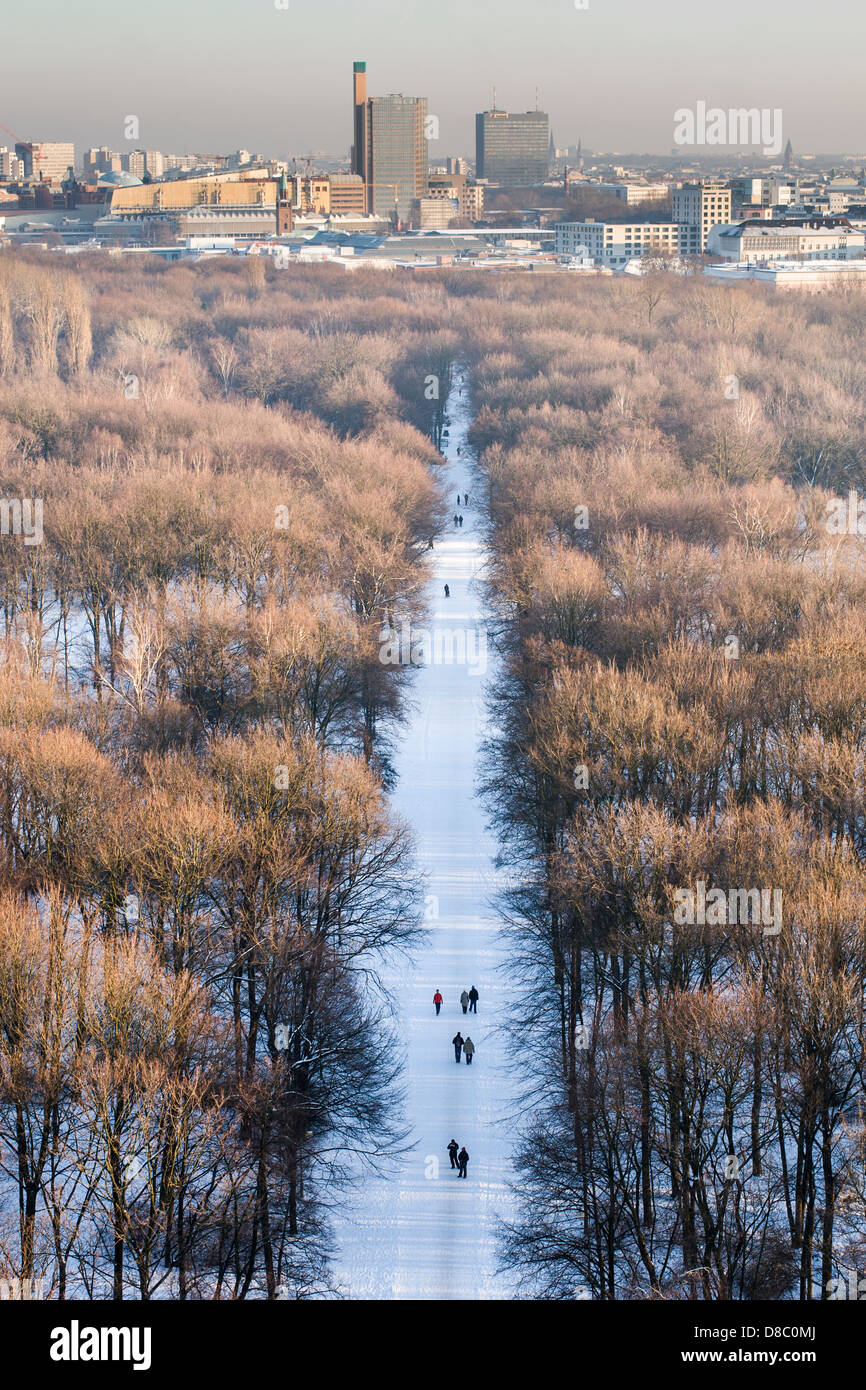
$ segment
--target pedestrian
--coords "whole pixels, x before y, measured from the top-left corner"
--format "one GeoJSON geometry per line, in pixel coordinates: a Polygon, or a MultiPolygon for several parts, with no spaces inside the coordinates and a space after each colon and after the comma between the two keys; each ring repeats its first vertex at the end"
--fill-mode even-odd
{"type": "Polygon", "coordinates": [[[471,1065],[473,1056],[475,1051],[475,1044],[468,1035],[465,1040],[463,1049],[466,1059],[467,1064],[471,1065]]]}
{"type": "Polygon", "coordinates": [[[459,518],[457,514],[455,514],[454,519],[454,524],[456,528],[459,524],[459,518]]]}
{"type": "Polygon", "coordinates": [[[436,1016],[439,1016],[441,1006],[444,1001],[441,992],[437,989],[433,997],[433,1001],[435,1006],[436,1016]]]}
{"type": "Polygon", "coordinates": [[[444,596],[449,599],[450,596],[450,589],[447,583],[444,586],[444,596]]]}
{"type": "Polygon", "coordinates": [[[465,1179],[467,1176],[467,1169],[469,1158],[468,1153],[464,1145],[460,1150],[458,1154],[458,1176],[465,1179]]]}
{"type": "Polygon", "coordinates": [[[460,1001],[464,1015],[467,1013],[470,1000],[468,992],[464,989],[460,996],[460,1001]]]}
{"type": "Polygon", "coordinates": [[[460,456],[462,451],[461,446],[457,446],[457,455],[460,456]]]}
{"type": "Polygon", "coordinates": [[[458,507],[460,506],[461,498],[460,494],[458,492],[457,499],[457,503],[458,507]]]}
{"type": "Polygon", "coordinates": [[[459,1031],[452,1040],[455,1051],[455,1060],[459,1065],[461,1058],[461,1051],[463,1044],[463,1038],[459,1031]]]}
{"type": "Polygon", "coordinates": [[[479,997],[479,993],[473,984],[469,992],[470,1011],[477,1014],[477,1004],[479,997]]]}
{"type": "Polygon", "coordinates": [[[469,504],[470,499],[468,494],[464,494],[464,505],[468,506],[469,504]]]}
{"type": "Polygon", "coordinates": [[[459,517],[459,526],[462,527],[464,518],[463,519],[462,513],[459,517]]]}
{"type": "Polygon", "coordinates": [[[456,1140],[452,1139],[446,1147],[450,1157],[451,1169],[457,1169],[457,1155],[459,1146],[456,1140]]]}

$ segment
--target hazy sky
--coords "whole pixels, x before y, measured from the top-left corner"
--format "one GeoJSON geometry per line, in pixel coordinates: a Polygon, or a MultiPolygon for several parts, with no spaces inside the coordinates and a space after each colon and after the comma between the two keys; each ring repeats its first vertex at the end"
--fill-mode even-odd
{"type": "Polygon", "coordinates": [[[293,0],[284,11],[268,0],[20,0],[3,7],[0,144],[9,143],[9,128],[24,139],[73,139],[78,150],[91,145],[217,152],[242,147],[272,155],[300,154],[316,147],[341,156],[351,140],[351,61],[366,59],[369,94],[424,95],[440,121],[440,141],[430,143],[431,157],[474,152],[474,113],[490,105],[494,83],[499,107],[518,111],[534,107],[537,85],[560,146],[577,140],[596,150],[668,152],[673,144],[673,111],[703,100],[712,106],[782,108],[784,136],[800,151],[866,150],[866,83],[863,72],[866,11],[853,0],[725,0],[590,0],[584,11],[569,0],[293,0]],[[125,142],[123,120],[132,113],[140,119],[141,141],[125,142]]]}

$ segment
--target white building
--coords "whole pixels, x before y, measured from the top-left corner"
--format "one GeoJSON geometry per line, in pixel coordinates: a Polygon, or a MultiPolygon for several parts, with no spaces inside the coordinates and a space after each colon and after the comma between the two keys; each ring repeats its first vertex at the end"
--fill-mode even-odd
{"type": "Polygon", "coordinates": [[[801,262],[781,261],[761,266],[750,264],[735,265],[729,263],[704,267],[704,274],[717,282],[734,283],[749,281],[766,284],[784,290],[798,290],[808,293],[816,293],[852,287],[866,292],[866,259],[858,260],[829,260],[801,262]]]}
{"type": "Polygon", "coordinates": [[[643,202],[664,202],[671,192],[669,185],[662,183],[642,183],[611,182],[589,185],[601,193],[605,193],[623,202],[628,206],[634,206],[643,202]]]}
{"type": "Polygon", "coordinates": [[[711,228],[708,239],[708,251],[736,264],[786,260],[851,260],[862,257],[866,251],[866,234],[844,219],[815,219],[799,221],[766,221],[755,219],[711,228]]]}
{"type": "Polygon", "coordinates": [[[555,224],[555,252],[559,255],[586,257],[612,268],[621,268],[636,256],[651,255],[677,256],[680,251],[680,229],[676,223],[614,223],[588,219],[581,222],[564,222],[555,224]]]}

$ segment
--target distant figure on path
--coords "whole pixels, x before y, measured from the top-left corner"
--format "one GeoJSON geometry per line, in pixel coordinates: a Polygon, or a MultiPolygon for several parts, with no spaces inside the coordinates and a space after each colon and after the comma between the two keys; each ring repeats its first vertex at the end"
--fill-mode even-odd
{"type": "Polygon", "coordinates": [[[457,1169],[457,1155],[459,1146],[456,1140],[452,1139],[446,1147],[450,1157],[451,1169],[457,1169]]]}
{"type": "Polygon", "coordinates": [[[435,1006],[436,1015],[439,1016],[441,1006],[444,1001],[441,992],[437,989],[433,997],[433,1001],[435,1006]]]}
{"type": "Polygon", "coordinates": [[[459,456],[461,453],[461,446],[457,446],[457,455],[459,456]]]}
{"type": "Polygon", "coordinates": [[[454,519],[454,524],[456,528],[459,524],[459,519],[458,515],[455,514],[454,519]]]}
{"type": "Polygon", "coordinates": [[[458,507],[460,506],[461,498],[460,494],[458,492],[457,499],[457,503],[458,507]]]}
{"type": "Polygon", "coordinates": [[[444,594],[446,598],[450,598],[450,589],[447,583],[444,586],[444,594]]]}
{"type": "Polygon", "coordinates": [[[473,1056],[475,1051],[475,1044],[467,1034],[463,1048],[467,1064],[471,1065],[473,1056]]]}
{"type": "Polygon", "coordinates": [[[469,504],[470,499],[469,498],[469,494],[464,494],[464,505],[468,506],[469,504]]]}
{"type": "Polygon", "coordinates": [[[461,1050],[463,1046],[463,1038],[459,1031],[452,1040],[454,1046],[455,1054],[455,1060],[459,1065],[461,1058],[461,1050]]]}
{"type": "Polygon", "coordinates": [[[465,1179],[467,1176],[467,1169],[469,1158],[465,1145],[460,1151],[458,1155],[458,1176],[465,1179]]]}
{"type": "Polygon", "coordinates": [[[466,990],[464,989],[460,996],[460,1001],[464,1015],[466,1014],[469,1007],[470,997],[466,990]]]}
{"type": "Polygon", "coordinates": [[[470,1011],[477,1014],[477,1004],[479,997],[478,991],[473,984],[469,992],[470,1011]]]}
{"type": "Polygon", "coordinates": [[[462,528],[464,518],[461,514],[459,517],[459,526],[461,526],[462,528]]]}

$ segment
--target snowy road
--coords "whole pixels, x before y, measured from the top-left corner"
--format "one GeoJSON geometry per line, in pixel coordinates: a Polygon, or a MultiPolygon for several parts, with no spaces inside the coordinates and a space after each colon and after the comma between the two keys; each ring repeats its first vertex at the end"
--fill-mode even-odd
{"type": "Polygon", "coordinates": [[[439,1299],[485,1299],[511,1296],[507,1277],[496,1273],[498,1221],[511,1208],[509,1155],[513,1140],[512,1098],[516,1089],[506,1066],[504,1041],[495,1031],[508,1001],[495,920],[488,903],[493,875],[494,840],[485,832],[482,808],[474,794],[477,750],[486,728],[483,689],[489,670],[484,615],[472,583],[484,558],[465,434],[471,420],[465,386],[457,375],[448,404],[450,438],[444,446],[450,464],[441,477],[452,507],[463,514],[464,525],[441,539],[431,556],[431,659],[413,677],[414,714],[400,743],[394,806],[415,828],[419,861],[439,916],[428,923],[429,937],[411,963],[385,977],[400,1004],[399,1032],[405,1043],[406,1118],[414,1146],[386,1177],[369,1179],[349,1199],[337,1227],[336,1276],[350,1298],[439,1299]],[[452,1136],[469,1151],[468,1179],[463,1182],[450,1168],[446,1147],[452,1136]],[[470,1035],[478,1048],[471,1066],[456,1064],[451,1040],[458,1030],[470,1035]],[[463,1016],[458,996],[474,984],[480,993],[478,1015],[463,1016]],[[438,1019],[431,999],[438,987],[445,1001],[438,1019]]]}

